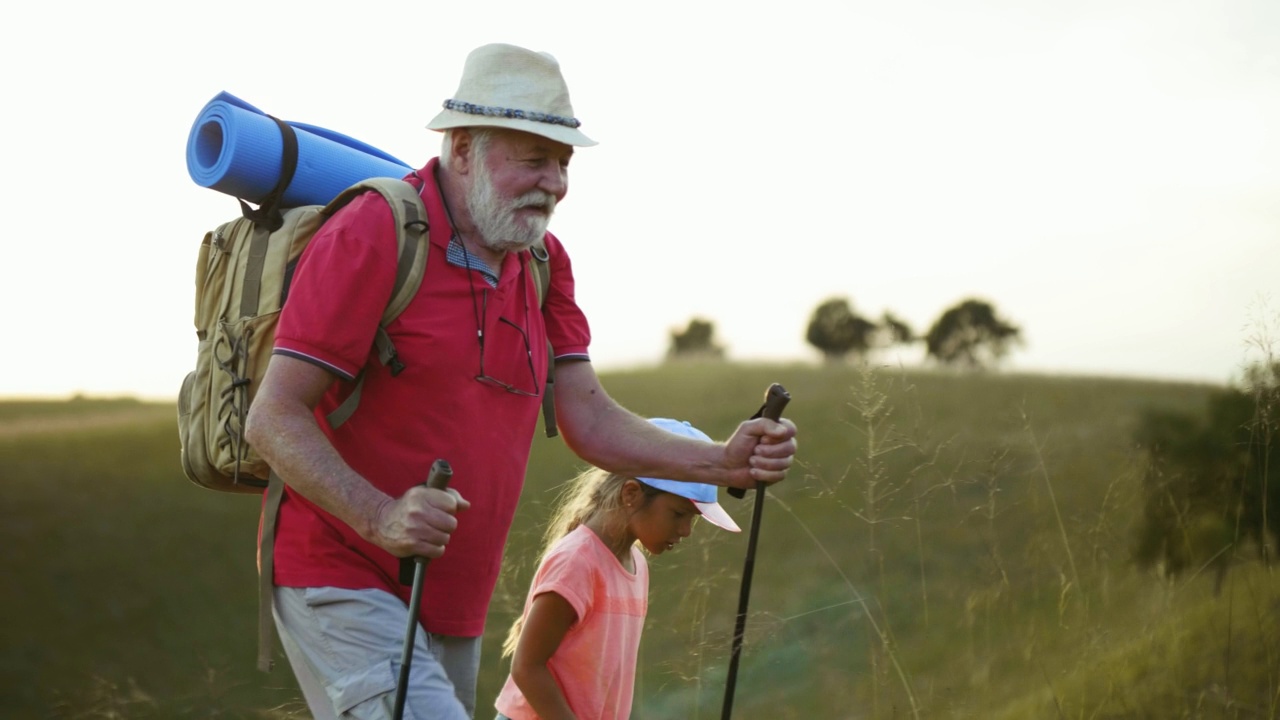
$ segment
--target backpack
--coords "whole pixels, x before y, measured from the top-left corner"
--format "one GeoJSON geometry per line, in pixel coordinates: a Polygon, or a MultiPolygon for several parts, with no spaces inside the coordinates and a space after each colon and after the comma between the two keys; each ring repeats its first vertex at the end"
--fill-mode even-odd
{"type": "MultiPolygon", "coordinates": [[[[196,368],[185,377],[179,394],[178,414],[182,469],[190,481],[212,490],[261,494],[268,483],[270,467],[243,439],[244,422],[273,351],[275,330],[296,261],[322,223],[357,195],[374,190],[384,197],[395,214],[399,263],[395,286],[376,335],[379,358],[396,375],[404,367],[385,329],[409,303],[423,278],[428,246],[426,213],[415,187],[404,181],[390,178],[374,178],[353,185],[325,206],[307,205],[283,211],[275,222],[243,215],[205,234],[197,259],[195,317],[198,345],[196,368]]],[[[335,427],[351,415],[359,401],[358,388],[329,419],[335,427]]]]}
{"type": "MultiPolygon", "coordinates": [[[[351,185],[327,204],[281,209],[280,202],[298,164],[296,138],[288,124],[274,118],[284,138],[281,178],[256,210],[240,199],[242,215],[205,234],[198,253],[196,272],[195,325],[198,342],[196,368],[183,379],[177,403],[181,466],[188,480],[202,487],[222,492],[264,494],[259,564],[259,669],[271,669],[272,551],[276,516],[283,493],[283,483],[243,437],[244,423],[273,351],[275,331],[296,263],[318,229],[339,210],[364,192],[378,192],[389,203],[395,223],[399,262],[392,294],[374,337],[378,359],[395,377],[405,368],[386,329],[412,301],[424,277],[430,243],[427,214],[417,188],[402,179],[371,178],[351,185]]],[[[549,256],[541,242],[531,249],[527,270],[533,273],[540,308],[544,302],[550,280],[549,256]]],[[[548,368],[542,408],[547,437],[557,436],[554,412],[554,357],[548,343],[548,368]]],[[[364,375],[361,369],[351,395],[325,419],[332,429],[346,421],[358,407],[364,375]]]]}

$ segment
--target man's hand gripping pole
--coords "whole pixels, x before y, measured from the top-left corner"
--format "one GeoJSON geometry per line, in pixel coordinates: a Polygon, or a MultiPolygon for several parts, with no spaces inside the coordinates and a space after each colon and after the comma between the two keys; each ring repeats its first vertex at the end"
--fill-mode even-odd
{"type": "MultiPolygon", "coordinates": [[[[760,408],[750,419],[755,419],[763,417],[777,422],[790,399],[790,395],[780,384],[774,383],[766,391],[764,402],[760,408]]],[[[731,488],[727,491],[734,497],[740,499],[745,497],[745,490],[741,488],[731,488]]],[[[765,487],[763,483],[758,482],[756,488],[758,492],[765,487]]],[[[756,506],[760,507],[760,499],[756,500],[756,506]]]]}

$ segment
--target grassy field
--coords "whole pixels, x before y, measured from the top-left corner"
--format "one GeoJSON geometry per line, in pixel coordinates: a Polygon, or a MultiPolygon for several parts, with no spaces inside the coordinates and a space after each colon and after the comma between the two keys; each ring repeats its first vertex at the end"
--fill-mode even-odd
{"type": "MultiPolygon", "coordinates": [[[[1212,387],[1094,378],[946,374],[801,366],[690,365],[606,376],[612,395],[639,413],[686,418],[720,438],[755,410],[768,383],[781,381],[794,396],[786,414],[801,427],[800,467],[768,494],[733,713],[737,719],[1028,718],[1280,718],[1280,578],[1245,551],[1217,595],[1211,578],[1194,575],[1171,581],[1135,569],[1129,561],[1145,459],[1130,437],[1141,411],[1150,407],[1201,414],[1212,387]]],[[[256,498],[218,494],[192,486],[180,473],[173,407],[125,401],[78,400],[64,403],[0,403],[0,534],[6,590],[0,597],[0,704],[5,718],[284,718],[307,716],[286,665],[267,675],[254,670],[256,498]]],[[[634,719],[719,718],[747,538],[702,527],[676,552],[655,559],[634,719]]],[[[479,693],[482,719],[506,674],[496,650],[527,589],[543,523],[560,484],[580,466],[559,441],[539,438],[487,632],[479,693]]],[[[751,521],[751,500],[721,500],[745,529],[751,521]]]]}

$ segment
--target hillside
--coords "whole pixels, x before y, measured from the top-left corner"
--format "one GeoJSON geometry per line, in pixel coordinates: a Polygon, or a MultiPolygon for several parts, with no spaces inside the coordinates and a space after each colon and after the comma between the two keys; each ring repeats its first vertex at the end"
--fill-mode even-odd
{"type": "MultiPolygon", "coordinates": [[[[795,398],[786,413],[801,427],[800,467],[768,494],[733,714],[738,718],[1280,718],[1280,581],[1245,552],[1217,597],[1205,577],[1168,581],[1134,569],[1129,558],[1145,460],[1131,438],[1138,416],[1147,407],[1202,414],[1211,387],[1186,384],[1091,378],[947,374],[798,366],[748,367],[709,364],[610,374],[604,381],[614,397],[641,414],[685,417],[719,438],[755,410],[768,383],[782,382],[795,398]]],[[[112,418],[39,432],[0,432],[2,569],[11,589],[0,600],[0,699],[9,718],[304,717],[287,667],[265,676],[254,669],[256,499],[216,494],[193,486],[181,476],[172,408],[143,404],[143,410],[83,400],[72,403],[0,405],[0,429],[30,426],[35,415],[112,418]]],[[[699,528],[677,551],[655,559],[634,719],[719,718],[746,538],[699,528]]],[[[559,441],[537,438],[526,491],[491,614],[479,693],[483,709],[506,676],[496,649],[525,593],[545,517],[559,485],[580,466],[559,441]]],[[[751,521],[751,501],[721,500],[745,529],[751,521]]]]}

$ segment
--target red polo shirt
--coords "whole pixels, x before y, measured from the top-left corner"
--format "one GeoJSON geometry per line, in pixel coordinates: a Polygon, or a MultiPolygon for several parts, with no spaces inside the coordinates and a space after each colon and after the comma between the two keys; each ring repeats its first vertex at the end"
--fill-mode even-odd
{"type": "MultiPolygon", "coordinates": [[[[482,635],[489,602],[501,567],[503,550],[522,487],[533,436],[540,433],[540,398],[515,394],[475,379],[481,367],[477,327],[485,327],[484,373],[523,390],[545,392],[548,337],[557,357],[586,356],[590,338],[588,322],[574,300],[574,282],[569,257],[556,237],[546,235],[552,278],[543,310],[539,313],[535,278],[526,269],[527,253],[506,255],[496,290],[477,273],[450,264],[445,257],[452,231],[434,179],[436,159],[419,172],[427,180],[423,193],[430,223],[430,254],[420,291],[388,329],[405,369],[395,378],[377,360],[372,338],[392,290],[397,263],[391,211],[376,192],[362,196],[331,218],[313,238],[297,266],[277,331],[275,352],[317,363],[339,377],[315,412],[335,448],[353,469],[394,498],[425,479],[434,460],[444,457],[454,470],[450,485],[470,501],[443,557],[433,561],[426,575],[421,619],[428,632],[471,637],[482,635]],[[367,368],[359,406],[343,426],[331,431],[323,420],[350,392],[359,369],[367,368]]],[[[408,599],[410,589],[398,583],[398,559],[360,538],[352,529],[288,488],[279,515],[274,553],[275,584],[294,587],[382,588],[408,599]]]]}

